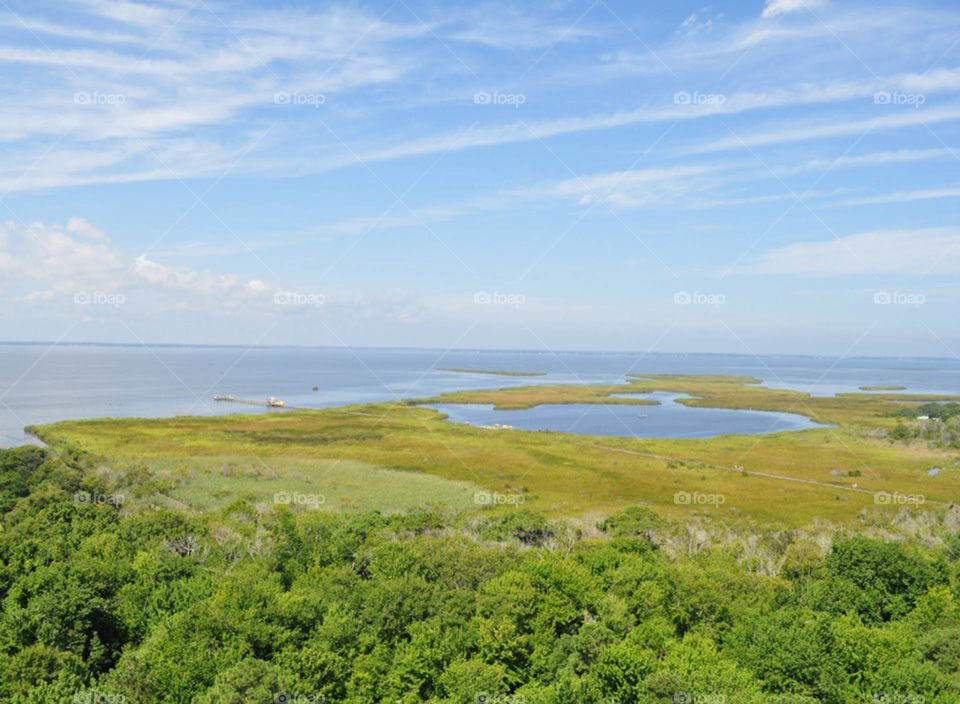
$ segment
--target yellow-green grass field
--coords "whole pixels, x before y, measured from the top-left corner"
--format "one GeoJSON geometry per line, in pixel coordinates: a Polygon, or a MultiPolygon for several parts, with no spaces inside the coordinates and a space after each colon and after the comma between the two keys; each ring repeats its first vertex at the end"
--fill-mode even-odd
{"type": "Polygon", "coordinates": [[[164,493],[170,507],[204,511],[241,500],[257,503],[287,502],[295,512],[316,507],[338,510],[372,510],[384,512],[404,511],[430,504],[461,510],[474,506],[474,495],[482,488],[471,483],[448,480],[433,475],[380,468],[358,460],[340,460],[248,455],[205,456],[201,457],[146,457],[144,463],[160,476],[172,479],[175,485],[164,493]]]}
{"type": "Polygon", "coordinates": [[[35,429],[53,447],[78,447],[104,458],[104,464],[143,463],[174,484],[166,494],[190,508],[208,508],[234,500],[271,501],[275,491],[323,492],[329,508],[401,509],[423,504],[469,505],[477,488],[524,495],[524,505],[555,515],[574,516],[610,513],[631,504],[644,504],[667,516],[681,517],[695,511],[786,525],[802,525],[817,517],[838,522],[854,521],[863,509],[878,509],[873,491],[924,496],[926,503],[906,510],[933,510],[960,499],[960,453],[930,448],[924,444],[892,444],[883,434],[898,422],[888,414],[919,402],[951,398],[857,392],[828,398],[757,386],[757,380],[743,377],[638,375],[622,386],[532,386],[490,391],[457,392],[419,401],[494,404],[498,409],[527,408],[546,403],[656,403],[645,398],[617,398],[613,394],[665,391],[690,394],[687,405],[800,413],[831,427],[764,435],[732,435],[706,439],[646,439],[568,435],[564,433],[485,429],[447,422],[444,415],[410,401],[314,411],[161,419],[109,419],[63,422],[35,429]],[[674,500],[677,493],[723,495],[723,504],[685,505],[674,500]],[[941,467],[938,477],[927,474],[932,467],[941,467]]]}

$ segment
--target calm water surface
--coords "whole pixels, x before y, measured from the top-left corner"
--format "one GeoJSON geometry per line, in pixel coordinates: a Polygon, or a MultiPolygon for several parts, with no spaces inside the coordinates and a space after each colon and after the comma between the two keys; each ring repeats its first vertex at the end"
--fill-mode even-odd
{"type": "Polygon", "coordinates": [[[641,405],[555,404],[520,410],[494,410],[493,405],[465,404],[439,404],[429,406],[448,415],[448,420],[480,426],[506,425],[525,430],[549,430],[580,434],[608,436],[702,438],[728,434],[762,434],[823,427],[798,414],[689,407],[676,402],[680,398],[689,398],[685,395],[663,392],[629,396],[657,401],[660,405],[641,405]]]}
{"type": "MultiPolygon", "coordinates": [[[[260,399],[273,395],[291,404],[321,408],[350,404],[431,396],[446,391],[538,384],[623,382],[625,372],[750,374],[763,380],[764,385],[823,394],[857,390],[859,385],[903,385],[913,392],[960,394],[960,361],[948,359],[828,358],[789,356],[703,355],[513,351],[452,351],[405,349],[283,348],[131,347],[0,344],[0,446],[28,443],[23,426],[77,418],[110,417],[168,417],[180,414],[266,413],[266,409],[213,402],[215,392],[260,399]],[[438,371],[438,367],[548,372],[543,377],[510,377],[438,371]]],[[[767,432],[776,419],[784,429],[806,428],[794,417],[775,419],[773,414],[687,408],[671,401],[658,406],[574,409],[564,408],[532,409],[525,420],[493,420],[521,427],[529,420],[535,426],[602,434],[617,434],[616,427],[628,426],[632,434],[695,437],[720,432],[767,432]],[[634,412],[649,416],[645,419],[628,415],[634,412]]]]}

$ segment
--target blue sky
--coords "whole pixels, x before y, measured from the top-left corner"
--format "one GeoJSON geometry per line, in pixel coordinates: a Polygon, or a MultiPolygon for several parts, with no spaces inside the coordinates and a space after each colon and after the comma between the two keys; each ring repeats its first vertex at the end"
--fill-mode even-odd
{"type": "Polygon", "coordinates": [[[955,356],[960,349],[956,312],[960,297],[960,9],[952,2],[871,3],[830,0],[763,0],[712,4],[561,0],[536,4],[387,2],[226,3],[213,0],[4,0],[0,9],[0,126],[0,338],[9,340],[598,349],[716,352],[955,356]]]}

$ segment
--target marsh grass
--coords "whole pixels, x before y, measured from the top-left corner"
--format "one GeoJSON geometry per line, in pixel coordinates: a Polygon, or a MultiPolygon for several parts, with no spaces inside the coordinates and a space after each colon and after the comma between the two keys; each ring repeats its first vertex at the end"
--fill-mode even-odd
{"type": "Polygon", "coordinates": [[[447,422],[443,414],[410,402],[373,404],[336,409],[222,417],[72,421],[41,427],[36,432],[54,447],[76,447],[113,461],[142,461],[182,472],[174,498],[198,509],[225,503],[236,497],[267,501],[278,488],[278,479],[259,471],[268,466],[297,487],[327,487],[331,508],[375,507],[383,510],[433,502],[467,506],[472,486],[500,492],[525,492],[527,506],[560,517],[612,512],[641,503],[666,516],[688,517],[695,509],[714,517],[802,526],[816,517],[840,523],[854,520],[863,509],[876,509],[874,496],[854,490],[924,495],[927,504],[910,510],[923,511],[955,501],[960,494],[960,469],[955,454],[934,448],[891,443],[884,435],[898,422],[890,414],[914,403],[948,398],[874,393],[816,397],[793,391],[762,388],[748,377],[635,377],[629,384],[612,386],[561,385],[445,394],[430,402],[493,403],[502,408],[528,408],[544,403],[636,403],[635,399],[611,398],[611,393],[665,391],[689,394],[682,402],[695,406],[798,412],[831,427],[757,436],[731,435],[702,439],[596,437],[550,432],[488,430],[447,422]],[[676,492],[724,495],[723,504],[695,507],[676,504],[676,492]],[[933,465],[946,468],[937,477],[926,474],[933,465]],[[798,483],[789,479],[814,480],[818,485],[798,483]]]}
{"type": "MultiPolygon", "coordinates": [[[[271,456],[264,459],[248,455],[205,456],[201,457],[155,457],[145,460],[144,464],[158,479],[170,481],[170,488],[163,492],[174,503],[195,511],[207,511],[242,500],[255,504],[273,505],[276,494],[323,496],[317,507],[322,510],[375,511],[405,511],[432,506],[443,506],[460,510],[472,507],[479,486],[468,482],[453,481],[429,474],[398,471],[374,466],[358,460],[309,459],[294,457],[271,456]]],[[[294,504],[291,508],[296,511],[315,509],[294,504]]]]}

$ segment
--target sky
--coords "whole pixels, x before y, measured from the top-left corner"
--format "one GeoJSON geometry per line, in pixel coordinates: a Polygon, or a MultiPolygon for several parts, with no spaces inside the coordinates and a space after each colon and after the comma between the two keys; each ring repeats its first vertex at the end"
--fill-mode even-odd
{"type": "Polygon", "coordinates": [[[0,340],[27,341],[612,350],[955,357],[960,351],[960,6],[953,2],[849,2],[838,0],[742,0],[717,3],[554,0],[540,3],[436,2],[221,2],[217,0],[0,0],[0,340]]]}

